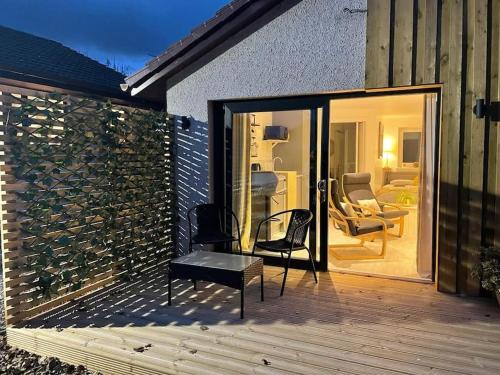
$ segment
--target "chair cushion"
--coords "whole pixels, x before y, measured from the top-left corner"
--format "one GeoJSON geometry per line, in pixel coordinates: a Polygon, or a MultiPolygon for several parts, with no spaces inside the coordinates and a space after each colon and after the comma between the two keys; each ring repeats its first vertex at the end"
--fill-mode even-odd
{"type": "Polygon", "coordinates": [[[413,180],[401,179],[390,180],[390,184],[394,186],[404,186],[411,185],[413,184],[413,180]]]}
{"type": "Polygon", "coordinates": [[[350,204],[342,202],[340,202],[341,207],[343,208],[346,213],[348,217],[356,217],[358,216],[354,209],[350,204]]]}
{"type": "Polygon", "coordinates": [[[375,197],[370,187],[371,175],[370,173],[348,173],[343,175],[342,181],[343,189],[344,193],[350,202],[357,204],[359,200],[374,199],[375,197]]]}
{"type": "MultiPolygon", "coordinates": [[[[359,204],[359,201],[364,200],[368,200],[375,199],[375,197],[372,192],[371,190],[361,188],[361,189],[352,190],[345,193],[349,201],[355,204],[359,204]]],[[[345,189],[348,190],[347,186],[345,189]]]]}
{"type": "Polygon", "coordinates": [[[388,211],[380,212],[376,215],[378,216],[385,219],[393,219],[401,217],[401,216],[405,216],[409,214],[409,211],[403,210],[391,210],[393,211],[388,211]]]}
{"type": "MultiPolygon", "coordinates": [[[[367,234],[382,231],[383,227],[382,223],[377,222],[370,220],[366,220],[360,219],[357,225],[356,224],[357,231],[357,235],[367,234]]],[[[386,223],[387,229],[392,228],[394,227],[394,223],[391,222],[386,220],[386,223]]]]}
{"type": "Polygon", "coordinates": [[[371,180],[371,174],[367,172],[362,172],[364,173],[347,173],[343,175],[343,184],[350,185],[359,185],[357,184],[365,185],[369,185],[371,180]]]}
{"type": "MultiPolygon", "coordinates": [[[[339,197],[338,190],[339,185],[337,179],[331,179],[331,196],[334,207],[342,216],[347,217],[352,217],[350,213],[347,213],[341,204],[339,197]]],[[[353,235],[356,235],[356,229],[354,224],[352,220],[347,220],[347,224],[348,228],[344,228],[343,226],[339,224],[341,230],[347,233],[348,232],[353,235]]],[[[335,218],[341,221],[342,219],[338,214],[334,213],[335,218]]],[[[357,214],[353,216],[358,216],[357,214]]],[[[352,209],[352,206],[349,207],[352,209]]]]}
{"type": "MultiPolygon", "coordinates": [[[[262,249],[270,251],[278,251],[280,252],[285,251],[289,251],[290,249],[290,242],[287,241],[283,239],[278,240],[264,241],[259,241],[256,243],[256,247],[262,249]]],[[[292,249],[293,251],[305,249],[307,247],[303,246],[296,246],[292,249]]]]}
{"type": "MultiPolygon", "coordinates": [[[[363,207],[369,209],[373,210],[377,212],[381,212],[382,210],[379,205],[376,199],[361,199],[363,200],[358,200],[358,204],[363,207]]],[[[363,214],[368,215],[370,215],[372,211],[363,209],[363,214]]]]}
{"type": "Polygon", "coordinates": [[[192,239],[193,243],[202,244],[213,244],[217,243],[237,241],[238,239],[239,238],[220,232],[214,232],[209,234],[202,233],[204,234],[198,234],[194,235],[192,239]]]}

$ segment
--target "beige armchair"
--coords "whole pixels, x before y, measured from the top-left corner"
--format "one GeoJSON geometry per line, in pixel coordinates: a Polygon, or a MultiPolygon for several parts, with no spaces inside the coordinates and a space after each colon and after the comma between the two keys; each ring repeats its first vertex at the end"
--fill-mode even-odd
{"type": "MultiPolygon", "coordinates": [[[[338,180],[331,180],[331,188],[330,205],[329,209],[330,217],[338,228],[343,231],[346,235],[360,240],[359,244],[344,244],[330,245],[329,248],[333,256],[340,260],[380,259],[385,257],[387,246],[387,230],[394,227],[394,223],[388,220],[378,217],[371,217],[349,216],[346,210],[341,204],[338,193],[338,180]],[[365,241],[372,241],[379,237],[382,241],[382,248],[380,254],[370,255],[349,254],[346,250],[341,252],[337,249],[346,248],[353,248],[363,246],[365,241]]],[[[344,203],[348,205],[351,203],[344,203]]]]}
{"type": "Polygon", "coordinates": [[[356,211],[365,217],[377,217],[385,219],[399,225],[399,237],[402,237],[404,233],[405,216],[409,215],[409,211],[401,209],[401,207],[395,204],[379,201],[374,194],[370,185],[371,177],[371,173],[349,173],[343,175],[342,182],[342,186],[346,201],[351,204],[356,211]],[[380,208],[379,210],[359,204],[363,200],[375,200],[380,208]]]}

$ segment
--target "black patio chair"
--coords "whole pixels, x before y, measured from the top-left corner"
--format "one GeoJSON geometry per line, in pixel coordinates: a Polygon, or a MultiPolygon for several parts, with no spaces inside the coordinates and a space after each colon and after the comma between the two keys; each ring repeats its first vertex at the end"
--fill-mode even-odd
{"type": "Polygon", "coordinates": [[[273,252],[279,252],[284,262],[285,271],[281,289],[280,296],[283,295],[288,271],[290,264],[292,252],[302,250],[307,250],[312,267],[314,278],[316,283],[318,282],[313,258],[310,250],[305,244],[307,234],[309,225],[313,218],[311,211],[304,209],[294,209],[290,210],[284,211],[275,214],[265,219],[258,224],[256,236],[256,240],[253,247],[252,256],[257,248],[273,252]],[[284,238],[276,240],[262,241],[258,240],[261,227],[265,222],[272,221],[278,216],[290,214],[290,218],[286,234],[284,238]],[[284,253],[288,254],[287,260],[284,257],[284,253]]]}
{"type": "Polygon", "coordinates": [[[190,208],[187,215],[189,226],[189,252],[192,252],[193,246],[195,244],[217,244],[238,242],[240,255],[242,253],[241,236],[239,222],[233,211],[225,207],[221,207],[214,204],[201,204],[190,208]],[[235,220],[237,232],[237,236],[227,233],[223,228],[223,218],[228,214],[235,220]],[[193,217],[196,221],[196,232],[193,236],[193,217]]]}

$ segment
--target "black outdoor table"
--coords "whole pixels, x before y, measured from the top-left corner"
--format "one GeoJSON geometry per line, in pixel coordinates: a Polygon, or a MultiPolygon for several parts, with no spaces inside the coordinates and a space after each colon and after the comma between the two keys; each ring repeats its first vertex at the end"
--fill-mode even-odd
{"type": "Polygon", "coordinates": [[[244,319],[244,289],[254,277],[260,276],[261,280],[261,301],[264,301],[263,270],[263,260],[259,257],[201,251],[195,251],[187,255],[171,260],[169,267],[168,280],[168,305],[171,306],[171,287],[172,279],[192,279],[196,287],[196,280],[212,282],[240,290],[241,298],[240,318],[244,319]]]}

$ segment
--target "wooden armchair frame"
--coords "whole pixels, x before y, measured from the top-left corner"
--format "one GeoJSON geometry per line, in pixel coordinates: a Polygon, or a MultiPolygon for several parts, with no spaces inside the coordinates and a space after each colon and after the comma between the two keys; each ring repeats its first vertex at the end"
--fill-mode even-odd
{"type": "MultiPolygon", "coordinates": [[[[329,247],[334,257],[340,260],[353,260],[376,259],[382,259],[386,256],[388,231],[386,219],[371,216],[365,217],[347,217],[334,206],[332,204],[329,209],[330,215],[333,221],[347,236],[361,240],[359,244],[348,244],[330,245],[329,247]],[[342,255],[335,249],[343,248],[363,247],[365,241],[372,241],[377,237],[382,238],[382,248],[380,253],[375,255],[342,255]],[[349,220],[355,223],[361,221],[359,220],[372,221],[382,224],[382,230],[376,231],[369,233],[358,235],[354,235],[349,228],[349,220]]],[[[354,205],[348,202],[345,204],[348,204],[354,207],[354,205]]]]}
{"type": "Polygon", "coordinates": [[[367,217],[377,216],[400,226],[398,236],[402,237],[404,233],[405,217],[410,213],[395,204],[381,201],[378,200],[371,187],[371,174],[366,172],[364,173],[347,173],[342,176],[342,190],[344,194],[344,201],[351,204],[360,215],[367,217]],[[364,207],[358,206],[359,199],[375,199],[380,207],[381,212],[364,207]],[[382,214],[399,210],[388,217],[382,214]],[[363,214],[363,210],[370,212],[370,215],[363,214]],[[394,208],[391,210],[385,210],[385,206],[394,208]]]}
{"type": "MultiPolygon", "coordinates": [[[[344,202],[352,207],[357,209],[356,212],[362,217],[367,219],[378,216],[378,212],[373,209],[368,207],[355,204],[351,202],[344,196],[344,202]],[[369,215],[363,214],[367,211],[371,213],[369,215]]],[[[404,232],[405,223],[404,216],[400,216],[392,219],[384,219],[390,221],[398,225],[399,229],[398,236],[401,238],[404,232]]],[[[377,201],[381,207],[382,211],[384,211],[384,207],[387,206],[395,208],[397,210],[402,210],[402,208],[396,204],[379,201],[377,201]]]]}

